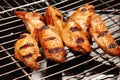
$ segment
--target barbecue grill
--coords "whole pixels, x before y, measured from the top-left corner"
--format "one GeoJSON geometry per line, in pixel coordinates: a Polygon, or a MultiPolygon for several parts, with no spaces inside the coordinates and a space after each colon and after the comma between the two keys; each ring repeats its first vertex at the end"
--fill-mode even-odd
{"type": "MultiPolygon", "coordinates": [[[[87,3],[91,4],[95,6],[95,12],[102,17],[103,20],[112,35],[118,44],[120,45],[120,2],[117,0],[2,0],[0,3],[0,80],[98,80],[96,79],[103,80],[119,80],[120,74],[120,59],[118,56],[114,56],[114,57],[107,54],[99,48],[97,44],[95,43],[93,39],[91,44],[93,51],[89,54],[83,55],[79,53],[71,51],[71,50],[66,47],[65,47],[67,55],[66,56],[66,60],[65,62],[61,64],[48,60],[43,56],[39,61],[41,65],[41,69],[37,71],[35,71],[26,66],[21,62],[14,58],[14,44],[19,37],[21,33],[27,32],[25,26],[21,20],[16,17],[13,13],[15,11],[32,11],[39,12],[43,14],[48,6],[51,5],[61,10],[65,18],[69,17],[74,10],[75,10],[84,4],[87,3]],[[35,79],[35,77],[37,78],[39,79],[35,79]]],[[[41,52],[42,52],[42,48],[40,47],[41,52]]]]}

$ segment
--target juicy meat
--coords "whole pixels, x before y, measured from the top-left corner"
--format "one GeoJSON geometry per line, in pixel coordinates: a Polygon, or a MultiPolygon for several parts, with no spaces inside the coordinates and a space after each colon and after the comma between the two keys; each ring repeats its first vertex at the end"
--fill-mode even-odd
{"type": "Polygon", "coordinates": [[[71,19],[69,19],[63,29],[61,34],[62,36],[63,42],[64,40],[65,45],[72,49],[72,50],[84,53],[84,54],[87,53],[91,52],[91,47],[87,37],[85,36],[83,31],[80,29],[79,30],[79,26],[75,24],[75,22],[71,19]]]}
{"type": "Polygon", "coordinates": [[[94,6],[93,5],[85,4],[85,5],[81,7],[76,10],[75,11],[72,15],[71,17],[79,27],[81,29],[82,29],[87,37],[90,38],[90,36],[88,32],[89,26],[88,20],[90,16],[94,13],[93,8],[94,10],[94,6]]]}
{"type": "Polygon", "coordinates": [[[44,43],[41,45],[46,45],[44,46],[47,50],[45,52],[48,57],[52,59],[53,56],[53,60],[57,61],[58,62],[64,62],[65,60],[65,53],[66,55],[62,39],[61,38],[60,33],[62,29],[62,24],[61,20],[62,18],[62,14],[60,13],[61,12],[51,6],[49,6],[46,10],[45,16],[45,20],[48,28],[43,30],[44,29],[40,29],[39,35],[42,37],[39,37],[44,39],[40,39],[41,43],[44,43]],[[44,35],[45,33],[45,37],[44,35]]]}
{"type": "Polygon", "coordinates": [[[44,21],[44,19],[40,13],[32,12],[16,11],[13,13],[18,17],[22,19],[27,29],[31,34],[33,37],[34,38],[38,41],[38,30],[41,28],[39,27],[44,25],[44,23],[42,21],[44,21]],[[40,19],[41,21],[39,21],[40,19]]]}
{"type": "Polygon", "coordinates": [[[37,69],[36,70],[40,69],[40,65],[37,61],[40,56],[41,58],[41,53],[40,55],[38,45],[36,41],[30,34],[26,33],[25,33],[21,35],[20,40],[19,38],[15,44],[15,58],[19,59],[21,61],[26,65],[33,69],[37,69]]]}
{"type": "Polygon", "coordinates": [[[91,16],[89,22],[90,20],[90,33],[99,46],[101,48],[107,53],[109,53],[111,55],[120,55],[120,46],[118,46],[118,45],[115,41],[110,34],[110,33],[102,20],[99,16],[96,16],[95,14],[91,16]]]}

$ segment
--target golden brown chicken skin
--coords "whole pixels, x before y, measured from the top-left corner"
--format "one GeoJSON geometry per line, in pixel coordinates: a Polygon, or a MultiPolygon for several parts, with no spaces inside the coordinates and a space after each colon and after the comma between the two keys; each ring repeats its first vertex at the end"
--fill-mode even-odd
{"type": "Polygon", "coordinates": [[[63,27],[63,20],[62,22],[63,18],[61,11],[60,11],[57,9],[51,6],[49,6],[46,10],[45,16],[45,20],[48,25],[52,25],[57,28],[58,32],[60,33],[63,27]]]}
{"type": "Polygon", "coordinates": [[[48,52],[57,56],[59,58],[57,59],[61,59],[61,61],[59,60],[59,62],[64,62],[65,60],[65,53],[66,55],[65,51],[62,39],[61,38],[60,34],[63,26],[62,25],[62,20],[61,22],[62,16],[62,15],[60,11],[56,9],[51,6],[49,6],[46,10],[45,17],[45,21],[48,26],[47,25],[48,29],[40,30],[44,32],[45,30],[47,32],[46,35],[47,33],[46,40],[47,38],[46,45],[51,45],[49,47],[49,51],[47,51],[48,54],[48,52]]]}
{"type": "Polygon", "coordinates": [[[81,7],[74,11],[74,12],[71,17],[76,23],[76,24],[80,26],[81,29],[82,27],[82,29],[85,33],[85,34],[89,39],[90,37],[90,36],[88,32],[89,27],[88,18],[89,18],[92,13],[93,15],[93,11],[94,7],[93,5],[85,4],[85,5],[81,7]]]}
{"type": "Polygon", "coordinates": [[[41,58],[41,54],[39,52],[38,44],[34,38],[29,34],[27,33],[23,33],[25,34],[22,34],[15,44],[15,58],[16,58],[21,61],[26,65],[33,69],[37,70],[40,69],[40,65],[37,61],[40,56],[41,58]]]}
{"type": "MultiPolygon", "coordinates": [[[[27,27],[28,29],[29,27],[28,31],[29,29],[32,35],[32,30],[34,34],[34,30],[36,30],[36,34],[39,39],[38,39],[44,51],[44,53],[46,57],[47,58],[51,60],[53,60],[57,62],[64,62],[65,60],[65,53],[62,41],[58,33],[54,27],[50,26],[45,26],[44,21],[43,23],[43,18],[41,14],[36,12],[26,12],[24,16],[25,18],[26,19],[22,18],[22,19],[27,27]]],[[[21,11],[20,13],[16,12],[15,14],[18,16],[22,16],[21,11]]]]}
{"type": "Polygon", "coordinates": [[[38,31],[40,27],[39,23],[40,24],[42,25],[44,23],[42,21],[44,21],[44,19],[40,13],[32,12],[16,11],[13,13],[18,17],[22,19],[25,25],[25,26],[29,32],[30,32],[34,39],[35,38],[38,42],[38,31]],[[40,19],[41,21],[41,22],[39,21],[40,19]]]}
{"type": "Polygon", "coordinates": [[[57,62],[63,63],[65,60],[65,52],[63,43],[59,34],[55,27],[54,27],[50,25],[46,26],[42,26],[39,32],[39,37],[40,35],[39,39],[42,46],[44,50],[45,56],[49,59],[53,60],[57,62]]]}
{"type": "Polygon", "coordinates": [[[91,16],[89,22],[90,20],[90,30],[89,28],[90,32],[90,33],[99,46],[101,48],[107,53],[109,53],[111,55],[119,55],[120,57],[120,46],[118,46],[118,45],[115,41],[110,34],[110,33],[102,20],[101,17],[97,16],[95,14],[91,16]]]}
{"type": "Polygon", "coordinates": [[[80,29],[78,25],[76,24],[75,23],[72,19],[69,19],[66,23],[66,24],[63,29],[61,34],[62,36],[63,42],[64,40],[65,45],[72,49],[74,51],[76,51],[81,52],[85,54],[91,52],[91,46],[88,40],[88,39],[84,34],[84,32],[80,29]]]}

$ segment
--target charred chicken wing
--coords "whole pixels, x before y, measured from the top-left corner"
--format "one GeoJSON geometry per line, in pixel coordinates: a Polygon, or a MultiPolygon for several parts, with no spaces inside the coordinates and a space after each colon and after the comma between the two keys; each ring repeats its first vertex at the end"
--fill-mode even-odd
{"type": "Polygon", "coordinates": [[[84,53],[84,54],[87,53],[91,52],[91,47],[87,37],[85,36],[83,31],[81,30],[77,24],[75,24],[75,22],[71,19],[69,19],[63,29],[61,34],[62,36],[63,42],[64,40],[65,45],[72,49],[72,50],[84,53]]]}
{"type": "Polygon", "coordinates": [[[102,20],[99,16],[96,16],[95,14],[91,16],[89,22],[90,20],[90,33],[99,46],[101,48],[107,53],[109,53],[111,55],[120,55],[120,46],[118,46],[118,45],[115,41],[110,34],[110,33],[102,20]]]}
{"type": "Polygon", "coordinates": [[[40,65],[37,61],[40,56],[41,58],[41,53],[40,55],[38,45],[36,41],[30,34],[26,33],[22,34],[15,44],[15,58],[19,59],[21,61],[26,65],[33,69],[37,69],[36,70],[40,69],[40,65]]]}
{"type": "Polygon", "coordinates": [[[85,4],[85,5],[79,8],[73,13],[71,17],[76,23],[76,24],[80,26],[81,29],[82,27],[82,29],[85,33],[85,34],[89,39],[90,37],[90,36],[88,32],[89,25],[88,20],[88,19],[93,12],[94,6],[93,5],[85,4]]]}

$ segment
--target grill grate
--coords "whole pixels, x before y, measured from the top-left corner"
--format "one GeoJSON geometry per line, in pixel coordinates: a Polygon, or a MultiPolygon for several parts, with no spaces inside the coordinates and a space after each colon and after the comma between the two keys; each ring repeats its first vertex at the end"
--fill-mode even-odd
{"type": "MultiPolygon", "coordinates": [[[[89,80],[93,79],[99,75],[104,74],[115,74],[113,75],[111,80],[115,80],[120,76],[119,71],[120,73],[119,65],[120,67],[120,61],[118,56],[114,57],[104,53],[97,45],[95,42],[92,45],[93,51],[88,55],[82,55],[78,53],[71,54],[73,52],[66,48],[66,52],[68,53],[67,58],[67,60],[62,64],[55,63],[41,69],[37,71],[33,72],[30,68],[26,67],[23,63],[19,61],[14,58],[14,44],[18,38],[21,33],[27,32],[21,19],[15,18],[17,17],[13,15],[13,11],[18,10],[31,11],[35,11],[39,12],[44,13],[44,12],[48,5],[52,5],[56,7],[62,11],[64,15],[68,15],[70,13],[74,10],[86,3],[89,3],[94,5],[95,6],[95,10],[102,18],[112,35],[115,39],[118,44],[120,44],[120,11],[119,6],[120,8],[120,2],[116,0],[68,0],[21,0],[2,0],[0,4],[0,55],[0,79],[3,80],[8,80],[6,79],[13,80],[32,80],[32,79],[31,75],[35,74],[39,72],[43,72],[46,71],[46,75],[45,75],[40,79],[45,80],[43,79],[54,80],[50,77],[55,76],[61,74],[62,78],[62,79],[67,77],[68,78],[64,80],[70,80],[74,78],[82,80],[87,80],[84,78],[94,74],[98,74],[91,77],[89,80]],[[51,70],[55,70],[57,72],[50,73],[51,70]],[[58,69],[57,71],[54,69],[58,69]]],[[[40,64],[42,64],[50,61],[44,58],[39,61],[40,64]]],[[[59,77],[58,79],[54,79],[56,80],[60,79],[59,77]]]]}

